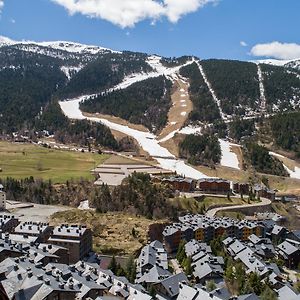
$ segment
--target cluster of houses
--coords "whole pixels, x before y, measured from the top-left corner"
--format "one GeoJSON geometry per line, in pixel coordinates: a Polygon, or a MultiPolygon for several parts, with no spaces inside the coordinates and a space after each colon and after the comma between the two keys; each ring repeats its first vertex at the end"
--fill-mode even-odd
{"type": "Polygon", "coordinates": [[[258,198],[267,198],[275,201],[276,192],[264,186],[256,184],[252,187],[249,183],[231,182],[231,181],[219,178],[205,178],[197,180],[192,179],[179,176],[169,176],[161,179],[161,182],[167,184],[177,191],[184,192],[192,192],[196,191],[204,193],[213,194],[232,194],[230,193],[248,195],[252,192],[258,198]]]}
{"type": "Polygon", "coordinates": [[[168,253],[175,253],[178,249],[179,245],[182,241],[194,244],[198,245],[198,242],[204,242],[208,243],[214,239],[221,237],[226,237],[225,241],[234,240],[238,243],[245,243],[252,242],[251,250],[257,255],[267,259],[272,258],[276,256],[282,259],[289,268],[297,268],[300,262],[300,231],[290,231],[286,228],[277,224],[273,219],[265,219],[261,221],[256,221],[244,220],[240,221],[225,217],[221,218],[187,214],[179,218],[180,223],[174,223],[165,227],[163,234],[163,239],[165,247],[168,253]],[[276,244],[276,252],[274,247],[276,244]]]}
{"type": "Polygon", "coordinates": [[[62,299],[60,300],[89,299],[105,300],[109,299],[148,300],[153,299],[140,285],[131,285],[125,277],[117,277],[109,270],[102,270],[97,263],[79,261],[75,264],[70,265],[60,263],[50,262],[46,264],[41,262],[37,263],[30,257],[25,255],[15,258],[10,257],[0,262],[0,276],[1,280],[0,299],[22,299],[27,300],[34,299],[38,300],[47,299],[51,300],[62,299]]]}
{"type": "MultiPolygon", "coordinates": [[[[233,261],[241,262],[244,267],[246,274],[257,273],[262,280],[262,284],[267,282],[271,289],[276,292],[279,300],[299,300],[300,296],[289,281],[288,277],[276,263],[281,260],[286,267],[292,269],[298,269],[300,261],[300,231],[290,231],[275,222],[281,219],[276,215],[268,214],[264,219],[261,215],[261,221],[238,221],[227,218],[211,218],[201,215],[187,215],[180,218],[180,223],[166,226],[163,234],[164,242],[154,241],[143,248],[137,260],[137,272],[136,283],[155,291],[157,299],[197,300],[208,299],[219,300],[240,299],[259,300],[258,296],[254,294],[235,296],[230,293],[225,284],[225,267],[224,256],[214,256],[209,242],[218,237],[222,237],[220,244],[227,256],[232,257],[233,261]],[[191,265],[191,275],[186,275],[180,266],[172,273],[168,264],[168,258],[174,257],[174,253],[178,248],[180,242],[184,242],[184,251],[185,257],[190,259],[191,265]],[[208,289],[208,282],[214,282],[214,288],[208,289]]],[[[174,259],[170,259],[173,264],[174,259]]]]}
{"type": "Polygon", "coordinates": [[[181,241],[189,241],[193,239],[200,241],[209,242],[217,237],[228,236],[235,237],[241,240],[245,240],[253,233],[259,236],[264,236],[266,230],[263,224],[255,221],[245,220],[240,221],[229,218],[225,218],[210,217],[203,215],[194,215],[188,214],[179,218],[179,222],[166,226],[163,232],[163,238],[166,249],[170,253],[176,252],[181,241]]]}
{"type": "Polygon", "coordinates": [[[2,214],[0,217],[0,234],[3,239],[11,243],[16,242],[16,243],[35,244],[47,243],[51,245],[61,247],[67,249],[68,257],[64,262],[67,263],[74,263],[83,258],[91,252],[92,248],[92,233],[90,229],[83,225],[73,225],[63,224],[55,227],[51,226],[47,223],[27,221],[29,222],[21,222],[12,215],[6,214],[2,214]]]}
{"type": "Polygon", "coordinates": [[[105,300],[109,299],[148,300],[153,299],[141,285],[133,285],[124,277],[115,276],[110,270],[100,269],[100,258],[92,252],[92,237],[90,229],[84,226],[63,224],[59,226],[53,227],[46,223],[21,222],[12,215],[1,214],[0,220],[0,299],[19,299],[26,300],[33,299],[40,300],[45,299],[50,300],[59,299],[63,300],[80,299],[90,299],[105,300]]]}
{"type": "Polygon", "coordinates": [[[158,241],[154,241],[142,248],[141,252],[138,258],[136,263],[137,267],[136,272],[136,283],[140,284],[149,290],[150,288],[154,289],[156,294],[161,298],[158,299],[175,299],[179,292],[179,283],[184,282],[188,282],[187,276],[182,272],[173,275],[169,269],[168,260],[168,255],[162,243],[158,241]]]}
{"type": "MultiPolygon", "coordinates": [[[[137,272],[136,283],[141,285],[147,289],[153,291],[156,295],[156,299],[163,300],[191,300],[259,300],[260,298],[253,293],[239,296],[233,295],[227,288],[225,281],[224,257],[213,255],[211,247],[206,243],[193,239],[184,244],[185,257],[189,257],[191,261],[192,275],[187,276],[180,267],[172,273],[168,264],[168,254],[162,243],[158,241],[154,241],[143,248],[137,260],[137,272]],[[213,287],[209,287],[209,282],[213,282],[213,287]]],[[[222,245],[227,255],[232,257],[234,261],[238,261],[243,264],[246,274],[255,272],[260,275],[262,283],[267,282],[270,287],[276,292],[279,300],[299,300],[300,296],[289,282],[278,266],[274,263],[269,262],[270,258],[281,257],[280,251],[285,245],[286,241],[276,246],[272,242],[269,238],[264,238],[251,234],[246,241],[243,242],[236,238],[228,237],[222,241],[222,245]]],[[[299,256],[297,252],[294,257],[299,256]]]]}

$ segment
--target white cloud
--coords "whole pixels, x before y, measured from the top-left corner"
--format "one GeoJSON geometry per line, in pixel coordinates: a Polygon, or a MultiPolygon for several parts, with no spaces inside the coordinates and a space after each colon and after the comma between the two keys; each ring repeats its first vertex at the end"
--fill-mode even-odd
{"type": "Polygon", "coordinates": [[[66,8],[70,14],[80,13],[87,16],[106,20],[123,28],[128,27],[132,27],[139,22],[146,19],[150,19],[155,22],[158,19],[162,17],[167,17],[170,22],[175,23],[183,16],[189,13],[196,11],[209,3],[216,3],[220,0],[50,0],[66,8]]]}
{"type": "Polygon", "coordinates": [[[240,41],[240,45],[243,47],[247,47],[249,45],[244,41],[240,41]]]}
{"type": "Polygon", "coordinates": [[[13,25],[14,24],[16,23],[15,19],[11,18],[10,21],[13,25]]]}
{"type": "Polygon", "coordinates": [[[258,44],[254,46],[251,50],[251,55],[255,56],[266,57],[270,57],[278,59],[287,59],[285,60],[300,58],[300,45],[295,43],[283,43],[276,41],[274,41],[274,42],[262,44],[258,44]]]}
{"type": "Polygon", "coordinates": [[[4,0],[0,0],[0,14],[2,10],[2,9],[4,5],[4,0]]]}

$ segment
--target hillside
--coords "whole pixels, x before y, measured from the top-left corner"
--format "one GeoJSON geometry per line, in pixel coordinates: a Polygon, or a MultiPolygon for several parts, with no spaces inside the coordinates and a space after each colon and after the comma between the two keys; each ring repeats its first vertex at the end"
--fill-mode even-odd
{"type": "MultiPolygon", "coordinates": [[[[195,164],[205,164],[214,165],[226,161],[223,151],[231,151],[230,145],[222,142],[221,156],[215,142],[208,142],[204,151],[202,141],[198,138],[185,137],[186,134],[202,134],[213,135],[218,139],[230,138],[244,147],[249,141],[267,146],[271,150],[286,151],[289,157],[296,158],[299,153],[299,138],[300,76],[298,61],[285,62],[280,66],[275,66],[263,61],[259,63],[212,59],[202,60],[189,56],[169,58],[133,52],[117,52],[103,47],[83,45],[70,42],[17,42],[1,37],[0,42],[0,123],[2,134],[29,133],[31,138],[37,139],[47,132],[57,141],[63,143],[72,143],[87,147],[93,146],[121,151],[122,147],[113,135],[120,132],[133,138],[145,152],[152,156],[160,158],[159,165],[187,176],[206,176],[179,160],[174,164],[167,160],[175,153],[181,153],[182,158],[191,161],[195,164]],[[176,113],[184,118],[185,124],[181,123],[179,128],[176,120],[169,121],[171,107],[176,107],[176,113]],[[191,100],[193,107],[186,111],[186,96],[191,100]],[[142,125],[148,129],[150,133],[140,132],[136,124],[142,125]],[[179,151],[180,141],[187,141],[188,147],[179,151]],[[160,142],[156,137],[162,132],[168,132],[160,142]],[[129,128],[118,122],[118,118],[128,123],[129,128]],[[178,88],[180,82],[186,84],[187,94],[185,88],[178,88]],[[175,100],[171,97],[176,89],[178,96],[175,100]],[[163,146],[172,145],[171,152],[163,146]],[[62,100],[70,100],[62,105],[62,100]],[[107,115],[115,118],[105,119],[107,115]],[[175,138],[178,143],[171,143],[175,138]]],[[[271,157],[268,172],[274,174],[287,175],[277,162],[275,166],[271,157]]],[[[250,158],[245,166],[255,165],[254,160],[250,158]]],[[[239,157],[240,164],[244,158],[239,157]]],[[[260,173],[265,171],[258,167],[260,173]]]]}
{"type": "Polygon", "coordinates": [[[100,95],[83,102],[80,107],[82,111],[92,113],[101,113],[111,115],[122,118],[136,124],[141,124],[147,127],[151,131],[156,131],[162,128],[166,124],[168,111],[171,105],[170,92],[172,83],[161,75],[160,77],[152,78],[139,82],[133,84],[125,89],[117,90],[100,95]]]}

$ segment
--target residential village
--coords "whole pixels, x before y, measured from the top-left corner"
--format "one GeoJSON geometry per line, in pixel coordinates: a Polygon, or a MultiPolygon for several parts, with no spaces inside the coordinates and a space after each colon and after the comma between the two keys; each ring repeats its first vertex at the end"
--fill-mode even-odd
{"type": "MultiPolygon", "coordinates": [[[[257,297],[256,289],[270,286],[277,300],[293,300],[300,299],[297,289],[299,285],[300,245],[300,231],[291,231],[284,226],[284,217],[272,212],[258,212],[254,216],[241,220],[215,216],[186,214],[179,217],[178,222],[166,225],[157,240],[149,236],[149,243],[142,248],[134,263],[134,277],[130,281],[125,277],[113,273],[109,266],[103,267],[101,263],[102,257],[92,251],[92,231],[84,225],[62,224],[53,227],[46,223],[28,221],[22,222],[12,214],[4,213],[0,215],[0,255],[1,299],[88,299],[107,300],[116,299],[203,300],[207,299],[220,300],[236,299],[241,300],[270,299],[257,297]]],[[[165,175],[161,177],[154,176],[153,181],[158,180],[170,185],[176,192],[214,194],[226,197],[241,194],[248,195],[252,192],[258,199],[264,198],[275,201],[275,191],[259,186],[252,187],[246,183],[235,183],[220,179],[202,179],[198,181],[173,175],[165,175]]],[[[1,208],[5,209],[6,196],[1,185],[1,208]]]]}

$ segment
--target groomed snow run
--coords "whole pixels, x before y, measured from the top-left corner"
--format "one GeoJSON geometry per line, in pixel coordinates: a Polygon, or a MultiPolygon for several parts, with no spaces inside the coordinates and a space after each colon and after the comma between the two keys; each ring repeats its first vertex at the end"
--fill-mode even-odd
{"type": "Polygon", "coordinates": [[[213,89],[211,84],[208,79],[202,66],[200,62],[198,61],[196,61],[197,65],[202,76],[204,81],[206,84],[211,94],[213,99],[217,105],[219,110],[220,115],[223,121],[225,121],[228,119],[226,115],[224,114],[221,106],[221,102],[216,95],[215,91],[213,89]]]}
{"type": "Polygon", "coordinates": [[[266,101],[265,90],[263,81],[263,77],[261,68],[259,64],[257,64],[257,68],[259,83],[260,97],[261,105],[261,109],[262,113],[265,113],[266,111],[266,101]]]}
{"type": "Polygon", "coordinates": [[[159,141],[155,135],[149,132],[143,132],[130,128],[126,126],[114,123],[105,119],[92,117],[85,117],[82,113],[79,108],[80,102],[90,97],[91,96],[84,96],[67,101],[63,101],[59,102],[61,108],[64,113],[68,118],[73,119],[81,119],[79,120],[87,119],[96,122],[100,122],[107,126],[111,129],[121,132],[136,139],[141,147],[153,157],[156,159],[162,168],[173,171],[176,171],[178,175],[182,175],[187,177],[196,179],[209,177],[188,165],[183,161],[178,159],[173,155],[165,148],[159,145],[159,141]]]}
{"type": "Polygon", "coordinates": [[[109,90],[111,92],[115,90],[124,89],[130,86],[135,83],[151,78],[159,77],[159,76],[163,75],[165,76],[172,81],[177,77],[176,73],[178,72],[181,67],[191,64],[194,61],[188,61],[187,63],[180,66],[169,68],[162,65],[160,61],[161,57],[153,55],[149,56],[146,62],[152,67],[153,71],[148,73],[134,73],[127,76],[123,79],[123,81],[109,90]]]}
{"type": "Polygon", "coordinates": [[[231,151],[231,146],[236,145],[222,139],[219,139],[220,144],[221,148],[222,155],[220,163],[223,166],[234,168],[240,170],[239,163],[237,156],[234,152],[231,151]]]}
{"type": "Polygon", "coordinates": [[[182,128],[179,132],[179,133],[188,135],[193,134],[200,134],[202,130],[202,127],[198,126],[195,126],[189,125],[187,126],[182,128]]]}
{"type": "MultiPolygon", "coordinates": [[[[285,169],[289,174],[291,178],[298,179],[300,179],[300,168],[296,166],[295,165],[294,170],[289,169],[285,164],[281,161],[285,169]]],[[[280,154],[270,151],[269,154],[278,158],[286,158],[286,157],[280,154]]]]}

